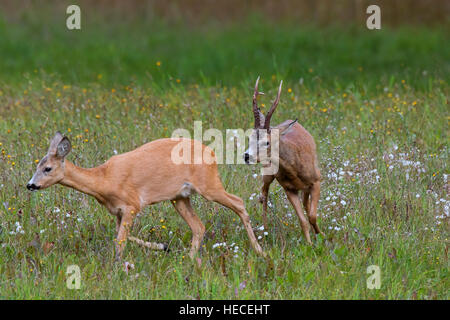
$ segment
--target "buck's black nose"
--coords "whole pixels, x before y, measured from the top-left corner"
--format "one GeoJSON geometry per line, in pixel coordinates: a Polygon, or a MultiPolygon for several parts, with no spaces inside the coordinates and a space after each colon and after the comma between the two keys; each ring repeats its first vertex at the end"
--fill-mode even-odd
{"type": "Polygon", "coordinates": [[[248,165],[249,161],[249,154],[247,153],[244,154],[244,159],[245,163],[247,163],[248,165]]]}
{"type": "Polygon", "coordinates": [[[40,187],[34,184],[34,183],[32,184],[27,184],[27,189],[31,191],[38,190],[40,187]]]}

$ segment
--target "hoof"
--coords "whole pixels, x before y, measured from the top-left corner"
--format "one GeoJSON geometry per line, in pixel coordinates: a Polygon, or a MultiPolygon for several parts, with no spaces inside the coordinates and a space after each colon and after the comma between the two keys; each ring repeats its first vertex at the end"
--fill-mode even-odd
{"type": "Polygon", "coordinates": [[[164,243],[163,246],[163,251],[167,252],[165,253],[170,253],[171,251],[171,249],[167,246],[169,245],[164,243]]]}
{"type": "Polygon", "coordinates": [[[258,197],[258,201],[261,203],[264,203],[265,201],[265,199],[263,195],[261,193],[258,197]]]}

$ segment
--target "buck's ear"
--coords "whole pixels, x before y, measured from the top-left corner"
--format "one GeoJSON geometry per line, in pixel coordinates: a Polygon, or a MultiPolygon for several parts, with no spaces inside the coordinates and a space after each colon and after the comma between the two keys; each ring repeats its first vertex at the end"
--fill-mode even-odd
{"type": "Polygon", "coordinates": [[[289,131],[292,127],[297,121],[297,119],[287,124],[282,126],[283,127],[279,127],[280,136],[284,135],[289,132],[289,131]]]}
{"type": "Polygon", "coordinates": [[[59,158],[64,158],[71,150],[71,144],[70,140],[66,137],[63,137],[62,139],[57,146],[56,151],[56,156],[59,158]]]}

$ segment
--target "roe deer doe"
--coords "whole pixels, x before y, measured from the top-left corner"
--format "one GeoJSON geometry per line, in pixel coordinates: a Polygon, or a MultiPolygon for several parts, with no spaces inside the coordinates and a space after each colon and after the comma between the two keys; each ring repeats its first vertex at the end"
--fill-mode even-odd
{"type": "MultiPolygon", "coordinates": [[[[58,131],[51,141],[47,154],[39,163],[35,173],[27,185],[28,189],[32,191],[43,189],[55,184],[67,186],[94,197],[116,217],[116,259],[120,259],[126,242],[129,230],[137,213],[146,206],[167,200],[172,202],[176,210],[187,223],[193,232],[190,254],[191,259],[198,251],[205,232],[205,227],[191,206],[190,197],[196,191],[208,200],[216,202],[231,209],[240,217],[250,239],[251,244],[257,253],[264,256],[263,251],[257,241],[251,226],[249,216],[246,211],[242,199],[226,192],[222,185],[217,168],[217,161],[197,164],[175,164],[171,158],[171,152],[176,145],[181,142],[190,144],[193,150],[195,145],[200,146],[204,154],[208,154],[215,160],[215,156],[212,150],[199,142],[190,139],[176,138],[159,139],[143,145],[132,151],[114,156],[98,167],[86,169],[78,167],[65,158],[71,150],[71,142],[58,131]]],[[[164,250],[168,247],[162,244],[147,242],[131,237],[129,239],[154,249],[164,250]]]]}

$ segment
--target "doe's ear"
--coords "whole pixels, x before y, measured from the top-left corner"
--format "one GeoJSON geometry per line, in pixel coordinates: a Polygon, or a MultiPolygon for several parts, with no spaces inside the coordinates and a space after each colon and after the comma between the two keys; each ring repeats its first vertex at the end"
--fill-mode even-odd
{"type": "Polygon", "coordinates": [[[284,135],[289,132],[290,128],[296,123],[298,119],[295,120],[279,128],[280,136],[284,135]]]}
{"type": "Polygon", "coordinates": [[[52,154],[52,155],[56,154],[56,150],[59,143],[62,140],[63,136],[59,131],[57,131],[52,139],[51,139],[49,148],[48,153],[48,154],[52,154]]]}
{"type": "Polygon", "coordinates": [[[64,158],[71,150],[71,144],[70,140],[66,137],[63,137],[62,139],[57,146],[56,151],[56,156],[59,158],[64,158]]]}

